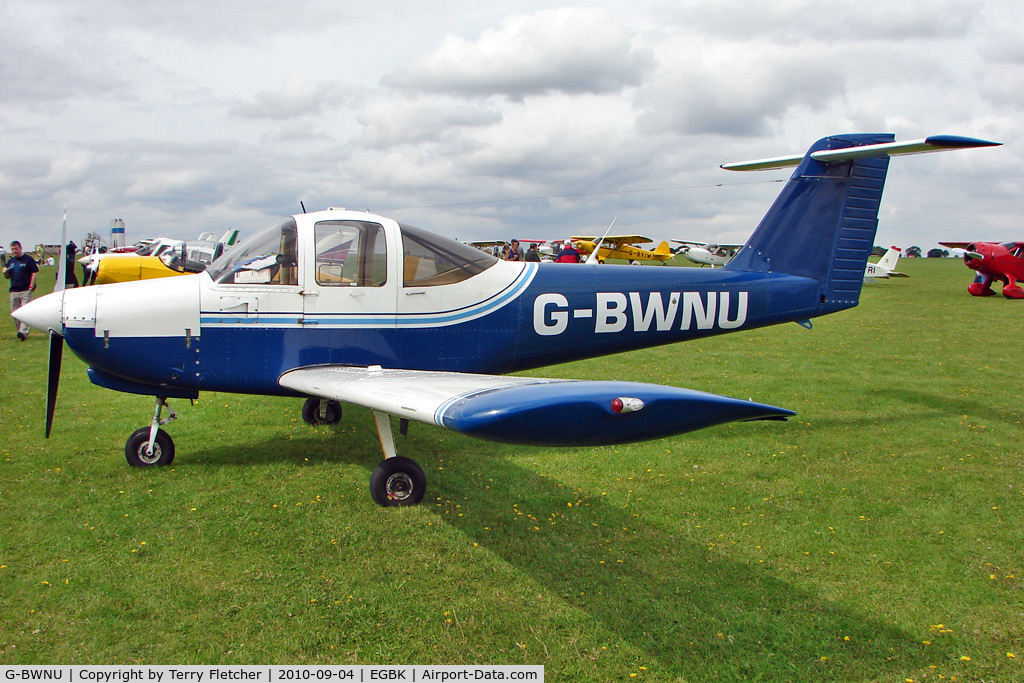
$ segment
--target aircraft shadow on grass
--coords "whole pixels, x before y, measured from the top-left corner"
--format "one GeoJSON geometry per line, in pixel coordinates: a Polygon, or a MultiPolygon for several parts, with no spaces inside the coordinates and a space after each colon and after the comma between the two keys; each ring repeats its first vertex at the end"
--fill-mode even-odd
{"type": "Polygon", "coordinates": [[[765,670],[765,662],[775,663],[778,680],[849,680],[852,674],[886,680],[927,665],[920,640],[872,616],[822,598],[771,575],[770,571],[730,559],[674,530],[633,517],[633,510],[616,507],[571,486],[522,468],[500,458],[453,452],[449,445],[446,474],[434,477],[436,491],[446,499],[458,499],[464,516],[438,515],[475,541],[651,657],[652,666],[688,680],[747,680],[765,670]],[[466,476],[475,469],[487,472],[483,478],[466,476]],[[484,527],[508,531],[504,534],[483,531],[484,527]],[[549,522],[548,514],[558,512],[555,525],[549,522]],[[519,517],[520,525],[509,524],[509,517],[519,517]]]}
{"type": "MultiPolygon", "coordinates": [[[[873,401],[880,401],[877,411],[846,417],[838,417],[826,411],[816,416],[811,408],[798,411],[797,423],[776,427],[777,436],[785,438],[785,432],[792,431],[808,434],[832,429],[838,425],[868,429],[877,428],[880,419],[889,419],[891,406],[913,406],[912,414],[900,414],[900,425],[919,423],[944,418],[947,424],[956,425],[965,414],[1000,423],[1017,424],[1021,418],[1021,412],[1012,406],[996,405],[990,401],[971,397],[959,397],[897,388],[860,388],[863,395],[860,405],[867,406],[873,401]],[[799,422],[802,418],[808,422],[799,422]]],[[[723,440],[736,439],[748,439],[750,435],[725,426],[714,430],[714,438],[723,440]]]]}
{"type": "MultiPolygon", "coordinates": [[[[731,559],[673,529],[634,517],[634,508],[622,508],[558,480],[543,476],[478,447],[480,443],[458,435],[441,434],[442,444],[425,430],[414,430],[409,437],[421,453],[436,450],[426,461],[444,458],[445,470],[432,468],[431,486],[442,500],[457,500],[464,517],[445,514],[443,506],[433,508],[440,519],[599,623],[613,635],[649,656],[649,668],[691,680],[744,680],[764,672],[766,662],[775,667],[779,680],[848,680],[852,676],[890,680],[927,665],[941,655],[934,647],[927,652],[916,637],[865,613],[818,596],[772,575],[770,570],[731,559]]],[[[330,462],[374,465],[376,445],[350,417],[341,423],[351,438],[332,450],[324,448],[322,435],[291,440],[285,449],[264,444],[243,451],[231,446],[215,447],[197,455],[200,466],[259,466],[284,460],[298,461],[311,452],[330,462]]],[[[371,419],[358,414],[358,422],[371,419]]]]}

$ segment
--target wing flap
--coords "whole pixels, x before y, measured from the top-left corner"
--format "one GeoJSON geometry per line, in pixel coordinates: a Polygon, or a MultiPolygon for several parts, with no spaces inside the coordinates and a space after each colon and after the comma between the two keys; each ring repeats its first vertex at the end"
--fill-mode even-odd
{"type": "Polygon", "coordinates": [[[481,439],[506,443],[551,446],[585,446],[618,444],[665,437],[728,422],[767,419],[784,419],[794,412],[773,406],[686,389],[634,382],[565,380],[371,368],[319,366],[294,370],[282,375],[279,384],[297,392],[361,405],[378,411],[440,426],[481,439]],[[628,407],[616,412],[616,399],[628,407]]]}

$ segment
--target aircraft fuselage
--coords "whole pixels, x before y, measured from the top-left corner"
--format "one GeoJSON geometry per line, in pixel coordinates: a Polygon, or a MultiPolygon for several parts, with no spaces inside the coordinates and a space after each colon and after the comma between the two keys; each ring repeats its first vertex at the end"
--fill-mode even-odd
{"type": "Polygon", "coordinates": [[[495,261],[476,275],[452,283],[426,286],[410,284],[402,246],[402,226],[388,219],[349,212],[325,212],[296,217],[299,259],[294,284],[217,282],[207,273],[151,282],[126,283],[66,292],[64,323],[66,343],[90,366],[93,380],[105,386],[147,394],[176,396],[208,391],[288,395],[277,379],[292,368],[326,364],[498,374],[815,316],[821,283],[805,277],[743,271],[521,263],[495,261]],[[392,254],[383,283],[364,287],[332,283],[313,272],[316,257],[303,248],[313,232],[319,221],[344,219],[379,224],[392,254]]]}

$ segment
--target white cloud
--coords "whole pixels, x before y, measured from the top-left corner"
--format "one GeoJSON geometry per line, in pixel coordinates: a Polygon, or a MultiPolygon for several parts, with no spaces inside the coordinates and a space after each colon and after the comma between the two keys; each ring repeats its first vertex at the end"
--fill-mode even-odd
{"type": "Polygon", "coordinates": [[[435,51],[384,77],[381,83],[395,88],[420,92],[436,92],[475,97],[502,95],[518,101],[527,96],[556,92],[569,93],[594,93],[617,92],[626,87],[638,85],[652,65],[652,56],[647,49],[635,46],[635,31],[608,11],[597,9],[560,8],[505,18],[500,30],[486,29],[475,42],[453,34],[445,36],[435,51]]]}
{"type": "Polygon", "coordinates": [[[640,124],[649,132],[673,131],[679,134],[707,134],[751,136],[769,133],[771,123],[786,116],[791,109],[799,107],[816,111],[846,93],[846,75],[834,49],[823,45],[779,45],[762,39],[750,41],[742,45],[727,42],[720,45],[708,40],[695,37],[682,42],[664,58],[656,78],[641,91],[638,101],[645,111],[640,124]]]}
{"type": "Polygon", "coordinates": [[[494,106],[486,104],[475,104],[436,98],[390,98],[373,101],[358,113],[357,120],[364,127],[358,143],[374,149],[386,149],[402,145],[426,143],[434,144],[441,140],[464,139],[463,132],[467,129],[472,129],[499,124],[502,120],[502,112],[494,106]]]}
{"type": "Polygon", "coordinates": [[[338,82],[318,83],[306,78],[292,76],[285,81],[277,91],[261,91],[247,102],[238,103],[229,109],[230,114],[245,118],[262,118],[284,120],[313,115],[321,115],[326,110],[338,105],[346,99],[344,86],[338,82]]]}

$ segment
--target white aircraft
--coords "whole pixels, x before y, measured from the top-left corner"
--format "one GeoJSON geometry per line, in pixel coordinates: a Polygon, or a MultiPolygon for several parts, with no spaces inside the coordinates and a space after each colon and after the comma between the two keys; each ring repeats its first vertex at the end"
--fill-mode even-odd
{"type": "Polygon", "coordinates": [[[708,243],[678,240],[671,240],[676,243],[682,245],[676,252],[682,252],[687,259],[702,266],[707,265],[718,267],[726,265],[743,245],[708,243]]]}
{"type": "Polygon", "coordinates": [[[901,253],[901,249],[895,246],[891,246],[877,263],[867,263],[865,269],[864,282],[873,282],[878,279],[883,279],[891,277],[909,277],[905,274],[894,270],[896,266],[901,253]]]}

